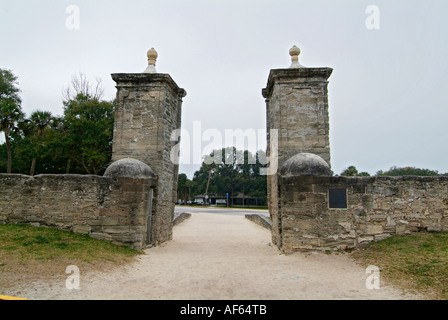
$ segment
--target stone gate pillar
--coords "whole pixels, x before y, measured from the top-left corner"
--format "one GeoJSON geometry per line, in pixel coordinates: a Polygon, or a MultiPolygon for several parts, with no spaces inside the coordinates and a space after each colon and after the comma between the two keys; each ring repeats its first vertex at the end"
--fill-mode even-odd
{"type": "Polygon", "coordinates": [[[148,67],[143,73],[116,73],[111,75],[116,84],[117,91],[113,143],[112,161],[128,158],[133,158],[141,161],[149,166],[157,176],[158,180],[154,201],[154,213],[151,219],[151,244],[156,245],[172,239],[172,231],[175,200],[176,202],[178,166],[172,162],[170,156],[172,147],[180,141],[171,141],[171,135],[173,131],[181,128],[181,110],[182,98],[186,96],[186,91],[176,84],[169,74],[157,73],[155,68],[157,53],[153,48],[148,51],[148,67]]]}
{"type": "MultiPolygon", "coordinates": [[[[267,148],[268,158],[276,151],[278,156],[276,165],[279,169],[286,160],[299,153],[310,153],[318,155],[330,165],[329,123],[328,100],[327,91],[328,79],[332,72],[332,68],[308,68],[301,65],[298,60],[300,49],[294,45],[289,52],[292,58],[292,62],[289,68],[270,70],[267,86],[262,91],[262,95],[266,99],[267,117],[267,131],[268,135],[267,148]],[[273,130],[277,130],[278,140],[276,146],[271,146],[271,137],[273,130]]],[[[278,203],[278,181],[276,172],[268,175],[268,202],[272,223],[273,242],[280,246],[279,228],[278,203]]],[[[268,164],[272,162],[272,158],[268,164]]]]}

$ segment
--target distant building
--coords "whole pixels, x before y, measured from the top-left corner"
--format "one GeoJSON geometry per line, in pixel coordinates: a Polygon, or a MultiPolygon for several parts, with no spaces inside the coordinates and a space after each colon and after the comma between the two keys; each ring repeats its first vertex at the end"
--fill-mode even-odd
{"type": "MultiPolygon", "coordinates": [[[[213,205],[220,205],[227,206],[227,200],[226,196],[210,196],[202,195],[194,196],[193,204],[206,205],[206,204],[213,205]]],[[[263,205],[263,198],[243,196],[244,194],[240,193],[233,197],[229,197],[228,201],[230,205],[263,205]]]]}

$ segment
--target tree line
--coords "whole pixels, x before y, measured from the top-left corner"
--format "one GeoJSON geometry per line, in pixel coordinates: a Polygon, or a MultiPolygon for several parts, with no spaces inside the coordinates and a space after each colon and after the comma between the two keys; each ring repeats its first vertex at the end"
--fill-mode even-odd
{"type": "MultiPolygon", "coordinates": [[[[190,180],[185,173],[179,174],[178,181],[178,199],[186,203],[193,200],[194,196],[201,195],[218,196],[222,197],[229,193],[230,198],[237,194],[242,194],[247,197],[255,197],[261,199],[260,204],[266,206],[267,188],[267,183],[266,176],[260,174],[260,168],[267,167],[258,160],[266,154],[262,151],[258,151],[255,156],[247,151],[240,151],[233,148],[226,148],[221,150],[214,150],[207,158],[216,158],[215,153],[223,154],[221,163],[217,164],[204,161],[199,169],[194,174],[193,178],[190,180]],[[242,163],[238,163],[237,154],[243,159],[242,163]],[[255,159],[255,163],[250,164],[247,159],[255,159]],[[231,158],[230,162],[227,160],[231,158]],[[226,158],[228,163],[225,162],[226,158]]],[[[413,167],[401,167],[393,166],[387,171],[379,170],[373,176],[448,176],[448,173],[442,174],[435,170],[425,169],[413,167]]],[[[359,172],[355,166],[349,166],[338,175],[343,176],[370,176],[369,172],[359,172]]]]}
{"type": "MultiPolygon", "coordinates": [[[[74,75],[62,96],[63,115],[52,115],[50,111],[36,110],[27,117],[22,110],[19,84],[16,77],[10,70],[0,69],[0,130],[5,136],[5,143],[0,145],[0,172],[29,174],[98,174],[102,174],[110,163],[112,152],[112,146],[115,102],[103,99],[103,91],[100,80],[91,83],[83,74],[74,75]]],[[[197,195],[224,196],[228,193],[231,198],[239,194],[260,199],[260,204],[266,205],[267,180],[265,175],[260,174],[260,169],[264,167],[266,153],[260,150],[254,154],[231,147],[216,150],[206,156],[199,170],[195,172],[191,180],[182,172],[178,177],[178,198],[187,202],[197,195]]],[[[386,171],[377,171],[376,176],[386,175],[393,176],[406,175],[429,176],[447,175],[434,170],[407,167],[401,168],[393,167],[386,171]]],[[[355,166],[349,166],[341,172],[340,176],[370,176],[368,172],[358,172],[355,166]]]]}
{"type": "Polygon", "coordinates": [[[257,198],[258,205],[266,205],[267,189],[267,179],[266,175],[260,174],[260,170],[267,167],[264,164],[266,155],[264,151],[260,150],[253,154],[249,151],[238,150],[234,147],[229,147],[212,151],[210,155],[205,156],[200,168],[195,172],[191,181],[184,172],[178,175],[178,198],[186,203],[192,200],[194,196],[203,195],[225,197],[228,193],[231,200],[238,195],[249,198],[257,198]]]}
{"type": "MultiPolygon", "coordinates": [[[[438,172],[437,170],[433,170],[413,167],[411,166],[406,167],[402,167],[392,166],[390,169],[385,171],[381,170],[377,171],[374,176],[448,176],[448,172],[443,174],[438,172]]],[[[366,172],[358,172],[357,168],[353,165],[346,168],[341,172],[340,176],[370,176],[370,174],[366,172]]]]}
{"type": "Polygon", "coordinates": [[[113,127],[114,121],[114,101],[107,101],[103,99],[103,90],[101,86],[101,80],[96,80],[96,83],[91,82],[82,74],[75,75],[62,95],[63,116],[55,115],[48,111],[42,110],[35,110],[28,116],[22,111],[20,92],[17,77],[10,70],[0,69],[0,130],[4,133],[5,143],[0,146],[0,172],[13,173],[19,173],[31,175],[48,173],[59,174],[101,174],[110,162],[112,150],[113,127]]]}

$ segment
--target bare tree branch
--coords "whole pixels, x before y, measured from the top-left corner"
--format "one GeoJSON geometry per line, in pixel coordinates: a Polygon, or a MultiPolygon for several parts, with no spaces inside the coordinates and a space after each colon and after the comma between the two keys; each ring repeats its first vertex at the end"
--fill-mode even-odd
{"type": "Polygon", "coordinates": [[[62,95],[64,101],[69,101],[74,99],[80,94],[87,97],[91,99],[101,100],[104,95],[104,89],[102,86],[102,81],[100,78],[96,78],[94,83],[88,80],[85,74],[80,72],[77,74],[73,75],[70,84],[63,90],[62,95]]]}

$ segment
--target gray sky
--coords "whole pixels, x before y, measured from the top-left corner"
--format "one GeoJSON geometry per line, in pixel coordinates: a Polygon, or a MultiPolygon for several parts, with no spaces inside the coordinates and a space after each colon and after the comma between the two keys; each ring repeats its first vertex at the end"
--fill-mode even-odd
{"type": "MultiPolygon", "coordinates": [[[[102,78],[107,98],[112,99],[117,91],[109,74],[142,72],[147,66],[146,53],[153,46],[158,52],[157,71],[171,75],[178,85],[187,91],[183,106],[182,127],[192,132],[193,121],[200,121],[202,130],[216,129],[224,135],[224,129],[265,129],[265,103],[260,90],[265,87],[270,69],[290,66],[289,48],[295,44],[301,48],[300,63],[309,67],[330,67],[334,69],[329,85],[330,129],[332,168],[337,174],[350,165],[373,174],[378,170],[386,170],[393,166],[413,166],[448,172],[447,124],[448,110],[445,95],[448,90],[448,33],[448,0],[419,1],[405,0],[370,1],[354,0],[335,1],[265,0],[148,1],[76,0],[0,1],[0,68],[11,69],[19,78],[23,101],[22,107],[27,115],[36,110],[47,110],[62,115],[61,93],[75,73],[84,72],[89,79],[102,78]],[[367,5],[376,5],[379,10],[379,29],[367,29],[367,5]],[[79,8],[79,29],[68,28],[66,22],[73,14],[65,11],[71,4],[79,8]]],[[[181,165],[180,171],[192,175],[199,165],[181,165]]]]}

